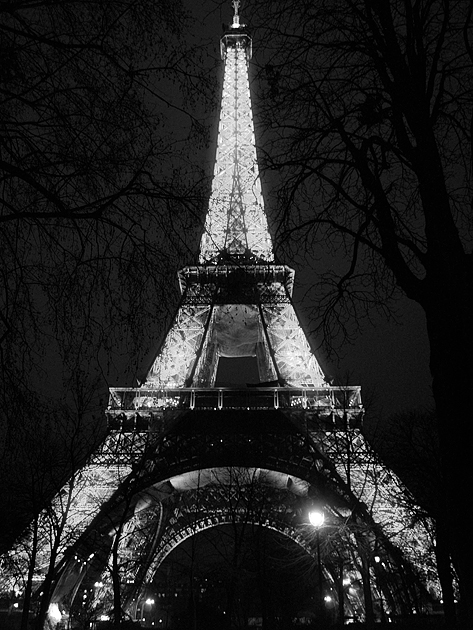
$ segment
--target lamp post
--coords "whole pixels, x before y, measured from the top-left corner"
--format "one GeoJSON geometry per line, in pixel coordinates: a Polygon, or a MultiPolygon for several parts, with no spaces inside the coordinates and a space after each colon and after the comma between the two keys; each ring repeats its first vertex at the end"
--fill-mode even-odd
{"type": "Polygon", "coordinates": [[[324,613],[324,605],[322,585],[322,568],[320,548],[320,530],[324,523],[325,517],[324,512],[320,510],[314,510],[309,513],[309,521],[316,531],[316,537],[317,557],[318,561],[317,565],[318,575],[318,610],[321,617],[324,613]]]}

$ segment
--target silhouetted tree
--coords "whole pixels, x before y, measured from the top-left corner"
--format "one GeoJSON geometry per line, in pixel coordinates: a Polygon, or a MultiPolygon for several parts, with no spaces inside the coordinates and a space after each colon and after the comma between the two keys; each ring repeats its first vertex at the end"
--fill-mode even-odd
{"type": "Polygon", "coordinates": [[[440,465],[441,457],[441,446],[439,442],[434,411],[415,410],[408,413],[396,414],[386,422],[381,435],[374,437],[375,448],[383,459],[400,477],[410,490],[398,498],[412,515],[414,521],[430,522],[433,535],[438,576],[441,584],[443,604],[446,618],[453,624],[455,617],[455,604],[454,577],[452,573],[450,551],[445,539],[445,516],[442,510],[443,506],[442,496],[444,491],[443,477],[440,465]]]}
{"type": "Polygon", "coordinates": [[[311,254],[323,246],[346,257],[317,271],[322,296],[317,305],[319,321],[326,334],[335,334],[371,309],[387,309],[401,292],[423,308],[430,347],[430,363],[446,492],[442,496],[449,545],[460,580],[462,605],[473,627],[472,574],[473,549],[469,524],[464,516],[464,488],[472,485],[470,410],[469,391],[473,382],[471,308],[473,273],[471,246],[471,143],[473,55],[472,8],[470,3],[442,0],[380,2],[373,0],[328,0],[315,3],[302,0],[296,3],[258,3],[248,20],[253,26],[262,25],[258,35],[268,48],[263,72],[267,88],[261,105],[263,121],[269,131],[269,166],[277,170],[281,194],[282,230],[289,243],[311,254]]]}
{"type": "Polygon", "coordinates": [[[106,405],[106,386],[121,372],[121,382],[134,380],[159,326],[173,308],[174,290],[169,282],[200,218],[203,174],[187,162],[188,141],[197,152],[205,143],[205,132],[196,115],[208,95],[209,75],[201,62],[200,49],[187,30],[191,19],[180,2],[140,0],[107,0],[101,2],[50,0],[28,1],[14,0],[0,4],[0,84],[0,368],[2,385],[0,389],[1,429],[9,445],[19,440],[24,429],[34,434],[37,409],[76,408],[80,382],[88,398],[89,413],[83,422],[103,423],[98,411],[106,405]]]}
{"type": "MultiPolygon", "coordinates": [[[[65,405],[61,410],[43,407],[36,401],[36,416],[30,417],[29,421],[34,423],[34,431],[21,425],[16,434],[16,443],[7,441],[3,464],[4,468],[10,467],[14,473],[8,472],[8,496],[12,496],[17,504],[18,529],[26,522],[30,524],[14,537],[14,545],[0,557],[2,576],[0,588],[3,594],[14,591],[20,594],[23,602],[21,627],[25,629],[31,627],[31,611],[35,610],[36,627],[43,629],[50,598],[56,561],[73,540],[81,520],[89,515],[83,512],[70,519],[78,496],[88,482],[79,470],[85,454],[92,446],[94,433],[84,428],[80,411],[73,417],[65,405]],[[21,476],[16,468],[18,461],[22,461],[21,476]],[[57,488],[62,485],[61,491],[57,492],[57,488]],[[41,588],[37,587],[41,579],[41,588]]],[[[14,532],[7,532],[5,546],[10,546],[14,532]]]]}

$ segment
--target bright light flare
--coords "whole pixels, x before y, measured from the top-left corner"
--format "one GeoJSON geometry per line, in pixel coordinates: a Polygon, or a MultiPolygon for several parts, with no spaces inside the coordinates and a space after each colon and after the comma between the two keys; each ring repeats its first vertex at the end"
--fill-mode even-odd
{"type": "Polygon", "coordinates": [[[48,611],[48,615],[51,620],[56,623],[60,622],[62,618],[62,615],[59,609],[58,603],[54,603],[54,602],[49,605],[48,611]]]}
{"type": "Polygon", "coordinates": [[[310,512],[309,513],[309,520],[312,526],[319,528],[324,524],[325,517],[323,512],[319,510],[314,510],[310,512]]]}

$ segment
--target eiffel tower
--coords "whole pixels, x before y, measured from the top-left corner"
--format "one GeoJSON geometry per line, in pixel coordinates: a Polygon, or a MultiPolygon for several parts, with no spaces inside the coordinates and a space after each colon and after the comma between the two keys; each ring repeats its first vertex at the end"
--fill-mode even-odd
{"type": "Polygon", "coordinates": [[[140,388],[111,388],[107,412],[108,432],[103,444],[76,475],[64,535],[67,545],[59,554],[51,586],[50,619],[59,619],[87,605],[101,612],[103,620],[117,603],[123,612],[150,627],[177,627],[178,613],[194,603],[193,627],[198,627],[198,602],[210,602],[229,628],[237,626],[237,600],[241,605],[243,588],[234,576],[239,567],[259,594],[248,595],[244,627],[265,617],[326,620],[342,624],[344,620],[377,620],[426,610],[425,586],[419,579],[422,568],[401,552],[414,540],[422,547],[422,532],[405,529],[407,515],[394,498],[403,489],[397,478],[378,461],[363,437],[360,387],[329,385],[300,323],[292,301],[294,270],[275,261],[261,189],[255,145],[248,74],[253,42],[239,18],[239,0],[235,0],[233,22],[220,41],[224,71],[217,153],[211,193],[197,264],[183,268],[178,275],[182,295],[176,316],[140,388]],[[242,359],[257,365],[258,382],[248,385],[219,383],[219,366],[226,360],[243,366],[242,359]],[[264,580],[279,594],[269,572],[286,580],[289,568],[293,573],[291,596],[271,597],[264,580]],[[209,567],[216,550],[229,564],[217,580],[209,567]],[[250,548],[253,565],[237,556],[250,548]],[[322,521],[312,526],[309,515],[322,514],[322,521]],[[174,571],[179,562],[186,568],[179,574],[174,571]]]}

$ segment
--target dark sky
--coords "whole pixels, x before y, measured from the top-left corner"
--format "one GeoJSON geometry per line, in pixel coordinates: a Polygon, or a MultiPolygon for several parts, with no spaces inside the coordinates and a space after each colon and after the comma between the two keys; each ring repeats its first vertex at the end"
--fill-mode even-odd
{"type": "Polygon", "coordinates": [[[343,369],[353,376],[353,384],[361,384],[363,388],[364,398],[368,411],[373,410],[374,414],[384,417],[406,410],[417,408],[423,408],[432,404],[429,368],[429,349],[422,310],[414,303],[406,299],[400,301],[399,310],[401,321],[397,323],[379,319],[375,326],[369,328],[357,338],[357,342],[345,348],[346,355],[342,360],[343,369]]]}

